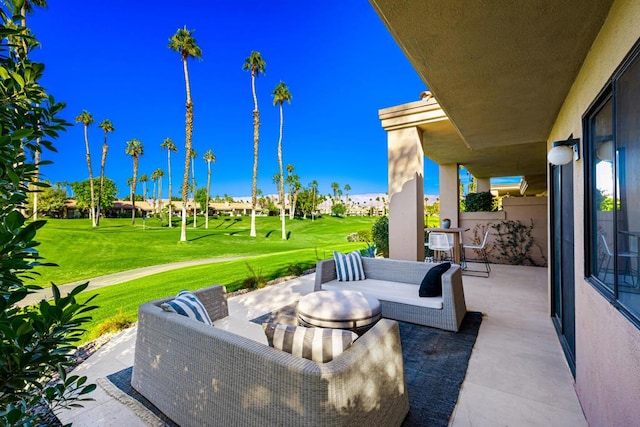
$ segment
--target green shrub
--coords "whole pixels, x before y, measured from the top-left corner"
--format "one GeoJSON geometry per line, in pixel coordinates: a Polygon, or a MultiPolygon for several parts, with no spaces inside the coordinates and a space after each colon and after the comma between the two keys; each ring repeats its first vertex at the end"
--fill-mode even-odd
{"type": "Polygon", "coordinates": [[[469,212],[491,212],[497,210],[497,201],[493,195],[489,192],[482,192],[478,193],[468,193],[464,201],[464,211],[469,212]]]}
{"type": "Polygon", "coordinates": [[[363,229],[365,230],[361,230],[357,231],[358,241],[365,242],[372,242],[372,234],[371,230],[363,229]]]}
{"type": "Polygon", "coordinates": [[[261,267],[257,272],[247,263],[247,268],[249,271],[249,275],[243,282],[243,287],[249,289],[258,289],[263,288],[267,285],[267,280],[263,274],[261,267]]]}
{"type": "Polygon", "coordinates": [[[128,328],[136,321],[123,314],[122,307],[117,314],[111,317],[94,328],[91,332],[91,339],[95,339],[105,334],[109,333],[113,333],[128,328]]]}
{"type": "Polygon", "coordinates": [[[287,275],[290,276],[299,276],[303,274],[303,269],[300,265],[296,264],[292,264],[287,267],[287,275]]]}
{"type": "Polygon", "coordinates": [[[22,426],[47,425],[50,415],[43,407],[53,410],[81,405],[77,402],[89,400],[86,395],[95,389],[95,385],[86,383],[87,377],[67,376],[67,370],[74,366],[73,351],[79,338],[85,331],[82,326],[91,320],[86,313],[95,308],[89,305],[91,298],[82,304],[75,300],[87,284],[79,286],[63,297],[56,286],[52,286],[54,299],[25,308],[19,308],[20,303],[39,286],[23,284],[35,275],[33,268],[40,265],[53,265],[43,263],[37,249],[36,232],[45,225],[45,221],[26,222],[21,210],[26,206],[29,192],[48,185],[37,180],[38,166],[32,159],[35,153],[54,149],[51,140],[69,124],[58,117],[64,105],[55,102],[38,83],[44,70],[44,64],[31,62],[26,55],[37,44],[29,30],[21,27],[20,10],[25,2],[13,0],[4,2],[0,5],[0,31],[3,37],[0,41],[0,90],[3,100],[2,114],[0,114],[0,255],[0,333],[1,339],[0,364],[0,425],[22,426]]]}
{"type": "Polygon", "coordinates": [[[331,210],[333,215],[338,217],[343,216],[346,212],[346,207],[345,205],[341,203],[337,203],[332,206],[331,210]]]}
{"type": "Polygon", "coordinates": [[[385,257],[389,257],[389,228],[388,217],[384,216],[384,217],[379,218],[373,226],[371,232],[373,241],[376,246],[378,251],[385,257]]]}

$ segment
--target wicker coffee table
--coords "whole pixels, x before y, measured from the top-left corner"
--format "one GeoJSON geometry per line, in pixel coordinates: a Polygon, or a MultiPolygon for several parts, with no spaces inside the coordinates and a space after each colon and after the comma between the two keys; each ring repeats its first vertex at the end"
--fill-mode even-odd
{"type": "Polygon", "coordinates": [[[375,297],[351,290],[326,290],[316,292],[303,296],[298,303],[297,310],[297,315],[299,323],[304,326],[343,329],[351,330],[359,334],[363,333],[374,325],[381,317],[381,309],[380,302],[375,297]]]}

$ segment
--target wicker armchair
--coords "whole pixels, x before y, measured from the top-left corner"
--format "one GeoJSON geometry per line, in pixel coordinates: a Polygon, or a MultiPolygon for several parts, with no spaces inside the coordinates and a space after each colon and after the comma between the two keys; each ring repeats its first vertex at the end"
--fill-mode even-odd
{"type": "MultiPolygon", "coordinates": [[[[317,426],[345,426],[400,425],[409,410],[398,326],[397,322],[383,319],[354,343],[349,349],[330,362],[323,364],[300,358],[237,335],[161,309],[159,305],[167,299],[144,304],[140,306],[132,386],[166,415],[181,426],[262,426],[266,425],[317,426]]],[[[194,292],[202,301],[214,321],[228,314],[224,288],[219,285],[194,292]]]]}

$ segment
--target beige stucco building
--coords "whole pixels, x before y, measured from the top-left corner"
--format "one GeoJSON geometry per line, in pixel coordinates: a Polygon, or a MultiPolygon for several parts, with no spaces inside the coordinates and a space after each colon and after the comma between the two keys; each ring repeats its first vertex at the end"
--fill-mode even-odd
{"type": "Polygon", "coordinates": [[[388,136],[390,257],[419,260],[424,256],[423,185],[425,156],[439,164],[441,216],[451,218],[453,227],[463,220],[458,211],[458,165],[462,165],[478,179],[479,191],[488,189],[491,177],[523,176],[523,195],[548,195],[546,244],[549,256],[549,312],[575,379],[576,392],[590,426],[636,425],[640,419],[640,261],[640,101],[640,3],[636,0],[529,0],[482,2],[446,2],[435,0],[369,0],[430,91],[422,100],[381,109],[378,115],[388,136]],[[565,165],[551,165],[546,154],[556,143],[577,139],[577,155],[565,165]]]}

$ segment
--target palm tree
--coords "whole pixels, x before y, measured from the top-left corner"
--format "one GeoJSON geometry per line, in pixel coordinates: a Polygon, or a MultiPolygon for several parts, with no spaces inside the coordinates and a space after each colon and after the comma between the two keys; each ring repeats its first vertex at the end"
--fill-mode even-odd
{"type": "Polygon", "coordinates": [[[197,153],[193,148],[190,151],[191,162],[192,182],[191,187],[194,211],[193,214],[193,227],[196,228],[196,220],[197,208],[196,204],[195,195],[197,187],[195,176],[195,163],[194,159],[197,157],[197,153]]]}
{"type": "MultiPolygon", "coordinates": [[[[45,8],[47,7],[46,0],[25,0],[21,7],[22,25],[23,29],[27,31],[27,14],[33,13],[33,6],[37,6],[45,8]]],[[[40,138],[38,137],[35,144],[36,147],[33,152],[35,169],[35,173],[33,179],[34,184],[39,181],[39,166],[41,155],[41,151],[37,148],[40,143],[40,138]]],[[[33,219],[38,220],[38,206],[39,192],[34,190],[33,195],[33,219]]],[[[28,48],[27,37],[20,37],[20,43],[24,51],[24,57],[27,58],[28,54],[28,48]]]]}
{"type": "Polygon", "coordinates": [[[333,196],[332,203],[335,204],[338,196],[339,184],[336,182],[332,182],[331,185],[332,191],[333,189],[333,196]]]}
{"type": "Polygon", "coordinates": [[[272,93],[273,97],[273,105],[279,104],[280,122],[278,148],[278,157],[280,177],[278,185],[278,189],[281,202],[281,219],[282,239],[286,239],[285,218],[284,180],[282,156],[283,117],[283,104],[286,100],[290,104],[292,96],[286,84],[281,81],[276,87],[272,93]]]}
{"type": "Polygon", "coordinates": [[[185,80],[186,92],[186,109],[185,140],[185,165],[182,186],[182,220],[180,241],[186,241],[186,208],[188,197],[188,185],[191,145],[191,141],[193,129],[193,103],[191,97],[191,93],[187,63],[187,59],[192,58],[202,58],[202,52],[196,41],[193,37],[193,30],[189,30],[185,27],[178,30],[170,39],[169,48],[179,53],[182,61],[185,80]]]}
{"type": "Polygon", "coordinates": [[[132,190],[133,184],[133,178],[128,178],[126,182],[128,187],[129,187],[130,193],[129,198],[130,196],[130,201],[132,200],[131,197],[133,193],[133,188],[132,190]]]}
{"type": "Polygon", "coordinates": [[[288,186],[288,195],[289,196],[285,195],[286,196],[288,200],[289,208],[291,211],[292,196],[291,189],[291,176],[295,167],[291,164],[287,164],[286,168],[287,174],[286,178],[284,178],[284,179],[288,186]]]}
{"type": "Polygon", "coordinates": [[[162,179],[165,175],[163,169],[159,168],[152,173],[151,178],[156,183],[157,187],[157,197],[155,197],[154,209],[156,213],[161,211],[162,207],[161,205],[162,195],[162,179]]]}
{"type": "Polygon", "coordinates": [[[90,151],[89,143],[88,138],[88,126],[94,122],[92,115],[87,111],[83,110],[81,114],[76,117],[75,123],[82,122],[84,127],[84,135],[86,151],[86,159],[88,167],[89,174],[90,188],[90,198],[91,202],[90,209],[90,217],[92,221],[92,226],[97,226],[95,214],[95,209],[94,186],[92,171],[90,151]]]}
{"type": "Polygon", "coordinates": [[[289,190],[288,194],[289,204],[289,215],[290,219],[293,219],[292,207],[293,203],[293,176],[294,166],[290,164],[287,164],[286,168],[287,172],[286,182],[288,185],[289,190]]]}
{"type": "Polygon", "coordinates": [[[153,172],[152,172],[150,176],[150,179],[153,183],[153,194],[152,198],[154,201],[154,212],[158,212],[156,208],[158,195],[157,190],[157,181],[158,177],[157,174],[157,170],[153,172]]]}
{"type": "Polygon", "coordinates": [[[147,190],[146,183],[150,180],[147,174],[143,174],[138,178],[138,182],[142,183],[143,187],[143,201],[146,201],[147,199],[147,190]]]}
{"type": "MultiPolygon", "coordinates": [[[[31,14],[34,10],[34,5],[43,8],[47,7],[47,0],[25,0],[21,8],[22,25],[25,30],[27,27],[27,14],[31,14]]],[[[27,38],[23,37],[22,36],[21,41],[24,51],[25,57],[27,54],[27,38]]]]}
{"type": "Polygon", "coordinates": [[[98,201],[96,211],[96,225],[99,225],[101,204],[104,186],[104,174],[106,161],[107,151],[108,151],[107,138],[109,132],[114,132],[115,130],[114,126],[108,119],[104,119],[98,126],[104,131],[104,141],[102,147],[101,165],[100,180],[100,184],[98,194],[98,201]]]}
{"type": "Polygon", "coordinates": [[[301,185],[299,181],[299,176],[296,174],[294,174],[289,177],[290,185],[291,204],[290,205],[289,218],[294,219],[298,193],[301,188],[301,185]]]}
{"type": "Polygon", "coordinates": [[[216,159],[215,155],[211,149],[206,151],[203,158],[207,164],[207,186],[206,195],[207,193],[205,212],[205,228],[208,229],[209,217],[209,205],[211,173],[211,162],[215,163],[216,159]]]}
{"type": "Polygon", "coordinates": [[[345,184],[344,189],[345,193],[346,205],[346,212],[348,215],[349,209],[349,204],[350,206],[349,199],[349,192],[351,189],[350,185],[349,184],[345,184]]]}
{"type": "Polygon", "coordinates": [[[312,191],[312,220],[313,222],[315,218],[316,204],[316,199],[318,187],[318,182],[314,179],[309,185],[312,191]]]}
{"type": "Polygon", "coordinates": [[[177,148],[171,138],[166,138],[161,145],[161,148],[167,150],[168,162],[168,193],[169,199],[168,218],[169,222],[168,225],[170,229],[172,226],[172,189],[171,166],[171,157],[170,155],[171,151],[177,152],[177,148]]]}
{"type": "Polygon", "coordinates": [[[131,189],[132,213],[132,225],[135,225],[135,194],[137,178],[138,167],[138,163],[139,157],[143,155],[143,147],[142,142],[136,139],[134,139],[127,141],[127,145],[125,151],[126,154],[132,156],[133,162],[133,175],[131,189]]]}
{"type": "Polygon", "coordinates": [[[252,51],[249,57],[246,58],[242,69],[249,70],[251,75],[251,81],[252,93],[254,104],[253,116],[254,136],[254,155],[251,204],[252,204],[250,237],[256,237],[255,216],[257,200],[257,183],[258,161],[259,131],[260,122],[259,117],[259,113],[257,97],[255,87],[255,80],[260,74],[265,72],[265,68],[266,64],[259,52],[252,51]]]}

